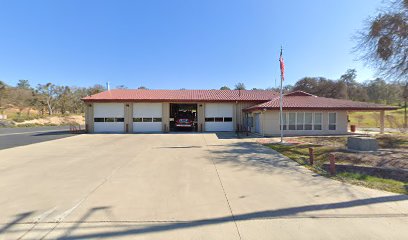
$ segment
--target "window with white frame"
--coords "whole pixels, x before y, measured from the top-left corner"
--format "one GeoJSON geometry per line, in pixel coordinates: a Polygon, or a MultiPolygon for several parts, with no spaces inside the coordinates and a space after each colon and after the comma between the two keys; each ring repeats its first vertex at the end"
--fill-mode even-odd
{"type": "Polygon", "coordinates": [[[304,112],[297,112],[297,124],[296,129],[299,130],[304,130],[304,112]]]}
{"type": "Polygon", "coordinates": [[[329,130],[336,130],[337,114],[338,113],[333,112],[335,113],[329,113],[329,130]]]}
{"type": "MultiPolygon", "coordinates": [[[[280,119],[279,121],[281,122],[281,128],[280,128],[281,130],[283,126],[283,130],[287,130],[287,113],[282,113],[282,123],[280,119]]],[[[280,115],[279,116],[280,118],[280,115]]]]}
{"type": "Polygon", "coordinates": [[[305,121],[304,130],[313,130],[313,113],[307,113],[309,112],[305,113],[305,121]]]}
{"type": "Polygon", "coordinates": [[[288,114],[288,130],[296,130],[296,112],[291,112],[289,113],[288,114]]]}
{"type": "Polygon", "coordinates": [[[314,130],[322,130],[322,113],[314,113],[314,130]]]}
{"type": "Polygon", "coordinates": [[[283,113],[282,118],[283,118],[282,125],[283,130],[317,130],[322,130],[322,121],[323,115],[322,113],[314,112],[316,113],[310,112],[285,112],[287,113],[283,113]]]}

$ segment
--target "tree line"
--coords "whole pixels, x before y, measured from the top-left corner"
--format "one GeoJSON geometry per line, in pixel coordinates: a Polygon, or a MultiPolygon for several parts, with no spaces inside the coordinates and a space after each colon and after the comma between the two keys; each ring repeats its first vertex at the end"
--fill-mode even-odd
{"type": "MultiPolygon", "coordinates": [[[[11,108],[17,108],[20,113],[27,110],[26,115],[30,115],[30,111],[34,109],[42,115],[65,114],[80,114],[84,112],[84,105],[80,98],[101,92],[106,90],[104,86],[97,84],[91,87],[62,86],[51,83],[39,84],[34,87],[30,85],[29,80],[19,80],[15,87],[0,81],[0,114],[4,109],[11,108]]],[[[380,78],[365,81],[361,83],[356,81],[357,73],[355,69],[349,69],[338,79],[334,80],[323,77],[305,77],[296,82],[294,85],[284,85],[283,92],[298,91],[304,91],[317,96],[358,101],[379,103],[404,106],[404,97],[408,90],[406,84],[400,81],[394,81],[388,82],[380,78]]],[[[236,83],[233,89],[238,90],[243,90],[247,89],[244,83],[236,83]]],[[[252,90],[267,90],[280,92],[280,88],[252,88],[252,90]]],[[[230,90],[229,86],[223,86],[219,90],[230,90]]],[[[118,89],[127,89],[126,86],[121,85],[116,87],[118,89]]],[[[148,89],[143,86],[137,89],[148,89]]]]}
{"type": "MultiPolygon", "coordinates": [[[[368,80],[361,83],[356,81],[357,73],[355,69],[348,69],[340,78],[335,80],[322,77],[305,77],[299,80],[293,85],[286,85],[282,88],[284,93],[295,91],[303,91],[321,97],[341,99],[346,99],[356,101],[369,102],[403,106],[403,101],[408,91],[407,86],[403,81],[394,81],[388,82],[381,78],[377,78],[372,80],[368,80]]],[[[244,83],[239,83],[234,86],[233,90],[243,90],[247,89],[244,83]]],[[[270,90],[280,92],[280,88],[252,88],[252,90],[270,90]]],[[[224,86],[219,89],[222,90],[230,90],[229,86],[224,86]]]]}
{"type": "Polygon", "coordinates": [[[49,114],[47,115],[60,114],[79,114],[84,112],[84,105],[81,99],[83,97],[105,91],[105,88],[101,85],[95,85],[91,87],[60,86],[52,83],[40,84],[36,85],[35,87],[31,86],[28,80],[19,80],[16,86],[11,86],[0,80],[0,112],[2,112],[8,108],[17,108],[21,114],[23,110],[27,110],[26,114],[30,116],[30,111],[37,110],[42,115],[49,114]]]}
{"type": "Polygon", "coordinates": [[[337,80],[333,80],[322,77],[305,77],[300,80],[293,86],[292,90],[301,90],[318,96],[331,98],[346,99],[357,101],[370,102],[394,105],[403,105],[404,95],[407,90],[406,84],[400,81],[394,81],[388,82],[383,79],[378,78],[360,83],[356,81],[356,72],[354,69],[350,69],[337,80]]]}

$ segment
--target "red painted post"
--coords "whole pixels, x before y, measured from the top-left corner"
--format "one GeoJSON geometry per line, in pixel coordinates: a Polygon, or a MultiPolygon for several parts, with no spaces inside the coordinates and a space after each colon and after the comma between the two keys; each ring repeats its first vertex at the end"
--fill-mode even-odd
{"type": "Polygon", "coordinates": [[[335,175],[336,173],[335,157],[335,155],[333,154],[329,154],[329,159],[330,165],[329,170],[331,175],[335,175]]]}
{"type": "Polygon", "coordinates": [[[309,147],[309,162],[312,167],[314,163],[314,149],[311,147],[309,147]]]}

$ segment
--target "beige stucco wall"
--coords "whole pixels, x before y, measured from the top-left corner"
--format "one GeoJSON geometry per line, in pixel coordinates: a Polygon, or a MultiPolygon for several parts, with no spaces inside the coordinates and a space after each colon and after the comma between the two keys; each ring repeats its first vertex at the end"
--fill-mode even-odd
{"type": "MultiPolygon", "coordinates": [[[[348,130],[348,120],[347,115],[348,115],[347,111],[283,111],[286,112],[319,112],[323,113],[322,120],[322,130],[285,130],[283,134],[289,136],[302,135],[319,135],[342,134],[347,134],[348,130]],[[328,130],[328,112],[337,112],[337,119],[336,130],[328,130]]],[[[279,111],[266,111],[261,113],[260,120],[261,130],[261,134],[267,136],[275,136],[280,135],[279,120],[279,111]]],[[[252,127],[253,131],[256,128],[252,127]]],[[[253,123],[255,124],[255,120],[253,123]]]]}
{"type": "Polygon", "coordinates": [[[94,131],[94,116],[93,103],[85,103],[86,108],[85,109],[85,126],[88,133],[93,133],[94,131]]]}
{"type": "MultiPolygon", "coordinates": [[[[313,112],[322,112],[323,114],[322,124],[323,130],[319,131],[315,130],[285,130],[284,135],[316,135],[339,134],[346,134],[348,130],[347,111],[335,111],[337,114],[337,125],[335,131],[328,130],[328,113],[333,111],[310,111],[313,112]]],[[[266,111],[261,113],[260,117],[261,123],[260,121],[261,134],[268,136],[276,136],[280,134],[279,125],[279,111],[266,111]]],[[[255,104],[251,102],[234,102],[234,114],[233,119],[234,127],[235,131],[238,124],[242,131],[246,121],[245,113],[242,110],[255,104]]],[[[125,132],[126,130],[126,124],[128,127],[128,132],[133,133],[133,103],[128,103],[124,103],[125,113],[125,132]]],[[[94,107],[92,103],[86,103],[85,120],[90,133],[94,132],[94,107]]],[[[197,103],[198,107],[197,109],[198,121],[198,131],[205,131],[205,103],[197,103]]],[[[162,109],[162,117],[163,131],[169,131],[169,113],[170,103],[164,101],[162,109]]],[[[253,126],[251,130],[254,131],[255,127],[253,126]]],[[[294,112],[302,112],[300,111],[291,111],[294,112]]],[[[289,110],[284,112],[290,112],[289,110]]],[[[254,125],[255,121],[253,121],[254,125]]]]}
{"type": "Polygon", "coordinates": [[[246,116],[245,118],[246,115],[242,110],[251,106],[253,106],[257,104],[256,102],[238,102],[234,103],[234,115],[233,120],[234,126],[234,130],[244,131],[245,130],[246,116]],[[236,128],[238,127],[239,129],[236,128]]]}
{"type": "Polygon", "coordinates": [[[124,106],[125,109],[124,110],[124,130],[125,133],[132,133],[133,131],[133,103],[128,102],[130,103],[125,103],[124,106]]]}
{"type": "Polygon", "coordinates": [[[205,103],[198,103],[197,106],[197,119],[198,129],[196,129],[200,132],[204,132],[205,130],[205,103]]]}
{"type": "Polygon", "coordinates": [[[170,128],[170,103],[164,102],[162,106],[162,131],[164,132],[168,132],[170,128]]]}

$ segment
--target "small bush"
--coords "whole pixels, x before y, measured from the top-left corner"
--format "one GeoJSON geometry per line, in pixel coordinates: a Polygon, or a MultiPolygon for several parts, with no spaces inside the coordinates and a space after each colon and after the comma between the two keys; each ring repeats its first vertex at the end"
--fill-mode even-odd
{"type": "Polygon", "coordinates": [[[13,116],[11,120],[14,120],[12,121],[20,123],[22,122],[36,119],[39,117],[33,116],[28,116],[24,115],[18,114],[14,116],[13,116]]]}
{"type": "Polygon", "coordinates": [[[14,123],[8,120],[0,120],[0,128],[7,128],[16,126],[14,124],[14,123]]]}
{"type": "Polygon", "coordinates": [[[29,123],[24,123],[26,124],[20,124],[15,126],[18,127],[23,127],[21,128],[28,127],[36,127],[51,126],[61,126],[57,124],[50,124],[52,123],[45,124],[29,123]]]}

